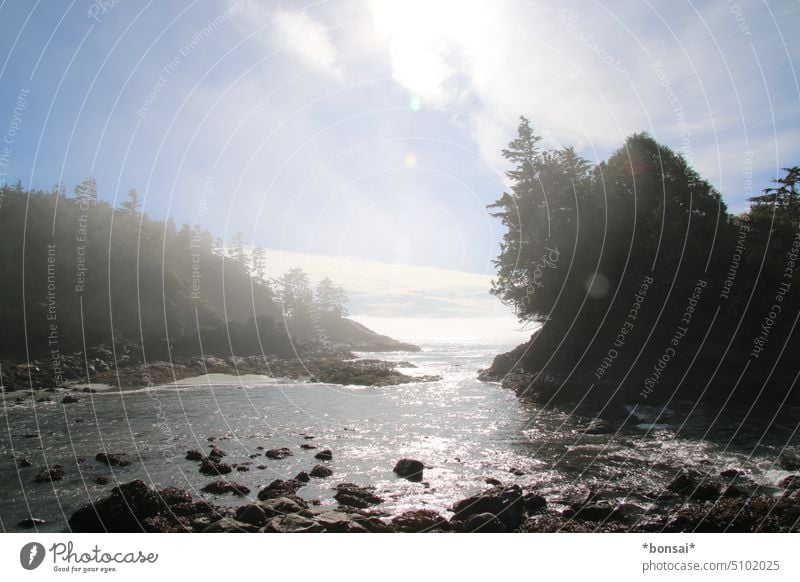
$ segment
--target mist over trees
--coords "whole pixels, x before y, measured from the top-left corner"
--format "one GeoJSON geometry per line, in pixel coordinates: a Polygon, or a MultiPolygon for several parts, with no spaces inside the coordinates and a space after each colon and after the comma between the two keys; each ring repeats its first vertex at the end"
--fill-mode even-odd
{"type": "Polygon", "coordinates": [[[645,404],[676,399],[760,397],[767,400],[790,395],[798,365],[793,356],[799,346],[795,329],[800,306],[800,285],[794,280],[800,237],[800,203],[797,190],[799,168],[788,168],[763,195],[752,197],[750,210],[738,216],[730,214],[719,193],[690,167],[685,158],[643,133],[633,135],[606,161],[595,165],[577,155],[572,148],[544,150],[526,118],[521,118],[517,136],[502,153],[510,163],[510,189],[489,207],[506,228],[491,292],[513,308],[520,322],[544,324],[528,345],[516,352],[517,368],[559,381],[538,392],[554,400],[603,404],[617,399],[645,404]]]}
{"type": "MultiPolygon", "coordinates": [[[[327,279],[320,282],[316,300],[307,274],[295,268],[276,281],[268,280],[265,249],[246,250],[238,232],[230,248],[198,226],[183,225],[178,229],[172,219],[157,220],[141,212],[141,199],[136,189],[131,189],[117,208],[98,198],[96,181],[89,177],[74,189],[75,197],[65,197],[61,187],[49,191],[25,191],[20,184],[0,190],[0,324],[0,358],[20,360],[41,358],[58,359],[59,354],[75,353],[96,346],[114,347],[121,362],[207,355],[292,355],[296,323],[309,320],[316,309],[328,318],[346,316],[344,291],[327,279]]],[[[313,328],[305,339],[314,342],[313,328]]]]}

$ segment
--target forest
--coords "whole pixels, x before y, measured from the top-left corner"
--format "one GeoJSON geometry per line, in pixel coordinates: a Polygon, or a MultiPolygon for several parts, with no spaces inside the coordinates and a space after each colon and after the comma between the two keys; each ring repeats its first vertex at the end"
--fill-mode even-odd
{"type": "Polygon", "coordinates": [[[633,134],[607,160],[594,165],[570,148],[544,150],[529,121],[522,117],[517,136],[502,153],[512,168],[506,173],[511,186],[490,208],[506,227],[492,292],[510,306],[524,325],[542,324],[528,343],[497,359],[491,371],[495,377],[521,371],[516,388],[543,400],[602,408],[614,402],[646,404],[705,399],[778,409],[785,401],[796,401],[798,335],[795,330],[800,312],[800,285],[795,279],[800,241],[800,167],[788,168],[758,195],[749,196],[749,210],[738,215],[730,213],[721,195],[687,163],[684,157],[644,133],[633,134]]]}
{"type": "Polygon", "coordinates": [[[0,240],[0,360],[46,359],[57,365],[61,356],[99,346],[114,347],[121,364],[128,360],[140,362],[201,355],[289,355],[298,349],[312,349],[326,343],[325,330],[347,315],[345,291],[326,277],[314,288],[308,275],[300,269],[292,269],[276,280],[267,279],[263,248],[246,248],[238,232],[229,246],[196,225],[183,224],[179,229],[172,219],[158,220],[141,211],[141,195],[132,188],[117,209],[98,197],[96,180],[87,177],[69,197],[60,185],[49,191],[27,190],[19,183],[0,189],[0,240]]]}

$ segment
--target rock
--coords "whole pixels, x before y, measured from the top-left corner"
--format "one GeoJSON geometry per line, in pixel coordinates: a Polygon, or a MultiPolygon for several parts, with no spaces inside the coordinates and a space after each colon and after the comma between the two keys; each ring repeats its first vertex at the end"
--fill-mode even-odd
{"type": "Polygon", "coordinates": [[[695,501],[702,501],[715,500],[720,497],[720,488],[718,484],[705,481],[697,472],[684,470],[674,478],[667,488],[668,490],[681,495],[686,496],[695,501]]]}
{"type": "Polygon", "coordinates": [[[306,514],[307,506],[304,501],[297,498],[280,497],[278,498],[266,499],[258,502],[258,505],[268,518],[284,515],[299,513],[306,514]]]}
{"type": "Polygon", "coordinates": [[[119,454],[98,453],[95,458],[96,461],[103,463],[110,466],[117,466],[122,467],[129,466],[131,462],[122,458],[119,454]]]}
{"type": "Polygon", "coordinates": [[[800,455],[795,454],[790,452],[785,452],[780,455],[778,462],[781,469],[788,471],[795,471],[800,470],[800,455]]]}
{"type": "Polygon", "coordinates": [[[213,462],[217,463],[221,462],[223,457],[227,456],[226,452],[214,446],[207,457],[213,461],[213,462]]]}
{"type": "Polygon", "coordinates": [[[500,519],[495,515],[488,512],[471,515],[462,526],[462,531],[469,532],[494,533],[505,533],[509,531],[500,519]]]}
{"type": "Polygon", "coordinates": [[[216,521],[215,521],[202,530],[203,533],[250,533],[258,531],[258,527],[250,524],[239,521],[235,519],[225,517],[216,521]]]}
{"type": "Polygon", "coordinates": [[[208,484],[200,490],[200,491],[217,495],[228,493],[232,493],[238,496],[246,495],[250,493],[250,489],[243,485],[227,480],[217,480],[208,484]]]}
{"type": "Polygon", "coordinates": [[[527,475],[525,471],[521,469],[516,467],[513,467],[509,469],[510,473],[516,476],[522,476],[527,475]]]}
{"type": "Polygon", "coordinates": [[[136,480],[126,484],[122,484],[112,489],[110,496],[83,507],[75,512],[69,519],[69,526],[72,532],[140,532],[145,529],[144,520],[157,515],[163,506],[156,491],[148,486],[141,480],[136,480]]]}
{"type": "Polygon", "coordinates": [[[18,527],[27,528],[32,528],[43,525],[46,525],[46,520],[38,518],[30,517],[23,520],[18,523],[18,527]]]}
{"type": "Polygon", "coordinates": [[[257,496],[259,500],[274,499],[293,496],[305,483],[295,480],[282,480],[278,479],[273,481],[260,491],[257,496]]]}
{"type": "Polygon", "coordinates": [[[267,515],[259,504],[251,504],[240,507],[236,512],[236,519],[241,522],[260,527],[264,526],[268,520],[267,515]]]}
{"type": "Polygon", "coordinates": [[[289,456],[293,456],[292,452],[289,448],[283,447],[284,448],[279,448],[267,450],[264,454],[265,457],[278,460],[283,459],[289,456]]]}
{"type": "Polygon", "coordinates": [[[201,451],[194,449],[186,451],[185,460],[196,461],[202,461],[205,456],[201,451]]]}
{"type": "Polygon", "coordinates": [[[193,502],[193,498],[189,492],[179,487],[167,487],[158,491],[157,494],[161,501],[168,506],[172,507],[184,504],[189,504],[193,502]]]}
{"type": "Polygon", "coordinates": [[[17,460],[17,466],[20,468],[27,468],[32,466],[32,463],[29,461],[24,457],[19,457],[15,460],[17,460]]]}
{"type": "Polygon", "coordinates": [[[318,448],[314,445],[308,444],[303,444],[299,446],[303,449],[310,450],[316,449],[318,448]]]}
{"type": "Polygon", "coordinates": [[[304,471],[300,471],[294,478],[294,480],[304,483],[308,483],[310,481],[310,477],[309,474],[304,471]]]}
{"type": "Polygon", "coordinates": [[[604,421],[599,419],[594,419],[584,428],[580,432],[585,435],[601,435],[612,434],[616,431],[611,425],[604,421]]]}
{"type": "Polygon", "coordinates": [[[523,501],[524,509],[526,514],[532,515],[546,511],[547,506],[547,501],[543,496],[532,493],[524,494],[523,501]]]}
{"type": "Polygon", "coordinates": [[[62,480],[65,474],[62,465],[58,464],[49,465],[38,474],[35,478],[35,482],[49,482],[62,480]]]}
{"type": "Polygon", "coordinates": [[[573,518],[581,520],[595,522],[618,521],[624,521],[624,516],[620,510],[612,504],[606,501],[597,501],[573,508],[575,512],[573,518]]]}
{"type": "Polygon", "coordinates": [[[778,484],[778,486],[784,489],[792,491],[800,489],[800,475],[790,475],[782,479],[778,484]]]}
{"type": "Polygon", "coordinates": [[[101,485],[106,485],[110,483],[111,481],[110,477],[106,476],[98,476],[94,480],[96,484],[101,485]]]}
{"type": "Polygon", "coordinates": [[[330,449],[326,449],[314,455],[316,456],[314,457],[319,460],[323,460],[328,461],[332,460],[332,452],[330,449]]]}
{"type": "Polygon", "coordinates": [[[199,469],[202,474],[209,475],[220,475],[229,473],[233,470],[229,465],[222,463],[215,462],[209,458],[204,458],[199,469]]]}
{"type": "Polygon", "coordinates": [[[364,526],[358,523],[352,514],[345,513],[338,511],[329,511],[316,515],[316,522],[324,528],[323,531],[334,533],[367,533],[368,531],[364,526]]]}
{"type": "Polygon", "coordinates": [[[413,459],[403,458],[397,462],[393,470],[399,477],[415,482],[421,482],[423,478],[423,474],[424,466],[422,462],[413,459]]]}
{"type": "Polygon", "coordinates": [[[72,403],[76,403],[80,401],[79,400],[76,396],[72,395],[68,395],[64,396],[61,402],[64,404],[72,403]]]}
{"type": "Polygon", "coordinates": [[[448,521],[435,511],[427,509],[419,509],[406,512],[392,519],[391,524],[393,529],[398,532],[409,533],[429,532],[435,529],[446,529],[448,526],[448,521]]]}
{"type": "Polygon", "coordinates": [[[736,468],[729,468],[721,471],[720,476],[726,479],[733,479],[746,474],[743,470],[736,468]]]}
{"type": "Polygon", "coordinates": [[[266,533],[312,533],[324,531],[324,527],[312,518],[299,515],[292,514],[275,517],[271,519],[264,527],[262,531],[266,533]]]}
{"type": "Polygon", "coordinates": [[[496,516],[508,530],[516,530],[524,521],[524,501],[522,491],[518,485],[507,487],[496,487],[474,496],[462,500],[453,505],[454,518],[459,521],[466,522],[471,516],[483,513],[490,513],[496,516]]]}
{"type": "Polygon", "coordinates": [[[488,477],[484,479],[485,483],[492,486],[498,486],[502,485],[502,482],[497,479],[489,477],[488,477]]]}
{"type": "Polygon", "coordinates": [[[383,502],[384,500],[373,493],[374,487],[362,487],[352,483],[341,483],[336,486],[337,493],[333,497],[342,505],[363,509],[383,502]]]}
{"type": "Polygon", "coordinates": [[[310,472],[310,477],[321,478],[325,478],[333,475],[333,471],[329,468],[322,465],[315,465],[310,472]]]}

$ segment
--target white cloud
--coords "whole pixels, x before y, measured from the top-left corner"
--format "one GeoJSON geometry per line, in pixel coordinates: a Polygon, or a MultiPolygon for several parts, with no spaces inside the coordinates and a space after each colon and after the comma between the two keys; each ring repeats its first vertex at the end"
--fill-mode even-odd
{"type": "Polygon", "coordinates": [[[280,10],[275,13],[279,34],[279,42],[288,46],[306,66],[317,68],[329,74],[340,77],[342,73],[337,65],[338,54],[326,28],[303,11],[286,11],[280,10]]]}

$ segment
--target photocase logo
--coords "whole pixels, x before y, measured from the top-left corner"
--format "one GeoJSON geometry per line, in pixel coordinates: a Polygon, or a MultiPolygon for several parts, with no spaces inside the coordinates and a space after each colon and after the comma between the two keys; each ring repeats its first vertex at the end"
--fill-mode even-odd
{"type": "Polygon", "coordinates": [[[23,568],[27,570],[33,570],[40,566],[45,557],[45,549],[42,544],[35,542],[30,542],[23,546],[20,552],[20,562],[23,568]]]}

